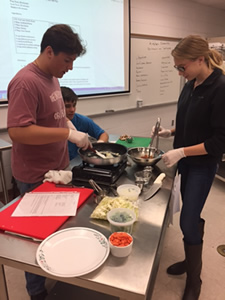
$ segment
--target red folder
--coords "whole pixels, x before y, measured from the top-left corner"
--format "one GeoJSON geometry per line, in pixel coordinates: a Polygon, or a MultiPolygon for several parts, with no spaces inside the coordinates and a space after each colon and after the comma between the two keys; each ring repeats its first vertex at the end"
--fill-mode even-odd
{"type": "MultiPolygon", "coordinates": [[[[0,212],[0,230],[6,231],[25,236],[41,240],[43,240],[58,229],[70,216],[55,216],[33,217],[13,217],[11,216],[17,206],[22,198],[20,198],[5,209],[0,212]]],[[[62,192],[71,191],[76,191],[80,193],[77,209],[79,207],[92,195],[93,191],[92,189],[84,188],[56,187],[55,183],[45,182],[31,192],[47,192],[64,191],[62,192]]]]}

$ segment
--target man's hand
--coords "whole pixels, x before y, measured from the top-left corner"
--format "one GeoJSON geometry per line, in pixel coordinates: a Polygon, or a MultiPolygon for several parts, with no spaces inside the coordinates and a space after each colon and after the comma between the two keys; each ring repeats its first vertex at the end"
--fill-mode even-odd
{"type": "Polygon", "coordinates": [[[67,122],[67,127],[74,130],[77,130],[74,125],[69,119],[67,122]]]}
{"type": "Polygon", "coordinates": [[[91,147],[91,143],[88,138],[88,136],[87,134],[76,130],[70,129],[69,130],[69,134],[67,139],[71,142],[77,145],[78,147],[83,149],[84,150],[85,150],[90,147],[91,147]]]}

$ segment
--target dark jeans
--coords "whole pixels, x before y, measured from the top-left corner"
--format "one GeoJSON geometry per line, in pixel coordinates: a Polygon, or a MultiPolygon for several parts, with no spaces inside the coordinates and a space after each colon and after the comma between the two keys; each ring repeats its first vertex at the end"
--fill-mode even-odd
{"type": "MultiPolygon", "coordinates": [[[[44,277],[38,275],[27,272],[25,272],[26,283],[26,287],[29,295],[36,295],[44,291],[45,289],[45,277],[44,277]]],[[[31,183],[24,183],[17,180],[16,179],[17,186],[19,190],[21,195],[23,195],[27,192],[31,190],[43,182],[31,183]]]]}
{"type": "Polygon", "coordinates": [[[42,180],[41,182],[33,183],[24,183],[19,181],[15,179],[16,183],[21,195],[23,195],[27,192],[31,191],[32,190],[39,185],[42,184],[42,180]]]}
{"type": "Polygon", "coordinates": [[[178,164],[178,171],[181,175],[181,193],[183,205],[181,210],[180,221],[180,226],[184,236],[184,240],[187,244],[194,245],[199,245],[202,241],[198,227],[202,210],[212,185],[216,172],[217,164],[209,165],[211,166],[205,165],[199,166],[186,164],[185,160],[181,160],[178,164]]]}

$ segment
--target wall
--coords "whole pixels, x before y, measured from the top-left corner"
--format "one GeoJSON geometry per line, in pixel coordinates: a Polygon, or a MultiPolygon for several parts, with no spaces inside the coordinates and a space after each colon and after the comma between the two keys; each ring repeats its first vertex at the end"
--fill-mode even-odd
{"type": "MultiPolygon", "coordinates": [[[[131,0],[131,32],[134,34],[140,34],[179,38],[183,37],[189,34],[199,34],[206,37],[225,36],[225,11],[220,10],[194,3],[190,1],[176,0],[131,0]]],[[[157,117],[163,115],[162,122],[164,126],[170,126],[171,122],[174,118],[176,108],[175,104],[157,107],[154,106],[145,110],[137,110],[131,114],[130,112],[109,114],[105,114],[100,118],[93,115],[102,101],[107,101],[105,98],[98,101],[87,100],[79,101],[77,111],[82,113],[91,114],[94,120],[100,121],[102,126],[107,129],[110,133],[117,132],[121,132],[120,127],[129,133],[143,134],[143,122],[146,122],[145,128],[149,130],[157,117]],[[91,108],[92,112],[88,113],[91,108]],[[131,116],[136,119],[131,118],[131,116]]],[[[112,109],[117,110],[120,102],[124,103],[124,108],[129,100],[129,96],[113,97],[108,103],[108,109],[112,109]]],[[[145,130],[146,135],[149,131],[145,130]]]]}
{"type": "MultiPolygon", "coordinates": [[[[181,38],[189,34],[198,34],[207,37],[225,36],[225,11],[215,9],[188,1],[182,0],[131,0],[131,33],[181,38]]],[[[152,126],[155,123],[157,116],[161,116],[163,126],[167,127],[171,126],[171,122],[175,117],[176,105],[174,104],[156,107],[145,108],[125,111],[129,104],[129,95],[126,96],[119,96],[104,98],[88,99],[84,99],[78,102],[77,112],[89,115],[110,133],[126,133],[134,135],[139,135],[148,136],[152,126]],[[107,102],[107,109],[112,109],[116,111],[121,110],[125,110],[123,111],[112,113],[106,113],[102,115],[97,115],[103,102],[107,102]]],[[[6,109],[0,107],[0,128],[6,128],[6,109]]],[[[9,187],[11,178],[7,178],[8,185],[9,187]]]]}
{"type": "Polygon", "coordinates": [[[195,3],[191,1],[177,0],[131,0],[131,4],[132,8],[131,12],[132,28],[132,33],[137,33],[176,37],[183,37],[190,33],[195,34],[199,34],[207,37],[224,36],[224,32],[225,18],[224,20],[225,11],[223,11],[195,3]]]}
{"type": "Polygon", "coordinates": [[[217,42],[221,43],[225,43],[225,36],[221,36],[223,37],[213,37],[208,39],[209,42],[212,43],[217,42]]]}
{"type": "MultiPolygon", "coordinates": [[[[206,37],[223,36],[225,35],[225,11],[215,9],[188,1],[178,0],[131,0],[131,33],[171,37],[180,38],[190,34],[199,34],[206,37]]],[[[84,100],[79,102],[79,106],[78,108],[79,112],[92,115],[98,112],[99,108],[102,104],[103,101],[107,101],[107,109],[113,109],[115,110],[124,109],[129,106],[130,96],[121,96],[119,97],[112,97],[95,100],[84,100]]]]}

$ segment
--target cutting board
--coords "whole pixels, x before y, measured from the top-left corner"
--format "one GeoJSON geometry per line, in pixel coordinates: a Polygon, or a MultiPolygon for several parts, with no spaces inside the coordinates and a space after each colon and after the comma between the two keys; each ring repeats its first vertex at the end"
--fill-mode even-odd
{"type": "MultiPolygon", "coordinates": [[[[24,236],[29,237],[40,240],[43,240],[58,229],[70,216],[62,216],[28,217],[13,217],[11,216],[17,206],[22,198],[21,198],[14,202],[8,206],[0,212],[0,230],[6,231],[24,236]]],[[[80,193],[77,209],[92,195],[94,189],[82,188],[63,188],[56,187],[54,183],[45,182],[31,192],[58,192],[75,191],[80,193]]]]}
{"type": "Polygon", "coordinates": [[[116,143],[119,144],[120,144],[128,148],[139,147],[148,147],[151,141],[151,138],[139,137],[132,137],[133,139],[131,143],[127,143],[129,142],[127,140],[123,141],[119,139],[118,139],[116,143]]]}

